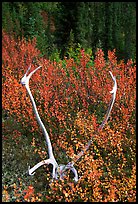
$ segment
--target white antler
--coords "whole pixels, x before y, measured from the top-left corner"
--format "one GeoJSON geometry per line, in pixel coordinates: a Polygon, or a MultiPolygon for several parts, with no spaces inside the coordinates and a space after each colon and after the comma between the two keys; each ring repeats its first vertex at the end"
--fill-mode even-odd
{"type": "MultiPolygon", "coordinates": [[[[114,104],[116,95],[117,87],[116,77],[114,76],[113,75],[111,71],[109,71],[110,74],[113,80],[114,84],[112,91],[109,92],[112,94],[111,102],[110,100],[109,106],[107,110],[107,112],[103,121],[99,127],[98,129],[98,133],[101,129],[102,130],[106,123],[109,118],[113,105],[114,104]]],[[[81,152],[75,157],[75,162],[74,161],[72,162],[73,164],[79,160],[84,153],[88,150],[92,142],[92,138],[93,139],[92,137],[90,141],[89,139],[89,141],[85,146],[81,152]]]]}
{"type": "Polygon", "coordinates": [[[27,76],[27,74],[29,71],[31,67],[32,66],[30,66],[27,71],[23,78],[21,80],[21,84],[25,86],[30,97],[34,110],[37,120],[45,136],[46,141],[48,148],[48,153],[50,158],[53,158],[54,157],[53,154],[51,142],[47,131],[46,130],[45,126],[44,126],[43,122],[42,122],[37,110],[35,102],[29,87],[29,80],[34,73],[39,69],[42,67],[40,66],[38,67],[34,70],[27,76]]]}
{"type": "Polygon", "coordinates": [[[50,139],[45,127],[41,119],[37,110],[35,102],[29,87],[29,80],[34,73],[40,68],[42,67],[40,66],[38,67],[34,70],[27,76],[28,73],[31,68],[31,65],[26,72],[24,76],[21,80],[21,84],[24,85],[30,97],[34,110],[36,117],[37,120],[42,130],[46,140],[46,144],[48,148],[49,159],[45,160],[44,160],[40,162],[30,169],[30,166],[28,170],[29,171],[29,175],[34,175],[36,169],[45,164],[52,164],[53,166],[53,170],[52,175],[53,179],[54,177],[56,180],[59,175],[61,179],[65,173],[65,170],[70,169],[72,171],[73,171],[75,177],[74,178],[75,181],[79,180],[78,179],[78,175],[76,169],[72,166],[74,165],[69,166],[69,165],[64,169],[64,173],[62,171],[65,165],[58,165],[54,156],[50,139]]]}

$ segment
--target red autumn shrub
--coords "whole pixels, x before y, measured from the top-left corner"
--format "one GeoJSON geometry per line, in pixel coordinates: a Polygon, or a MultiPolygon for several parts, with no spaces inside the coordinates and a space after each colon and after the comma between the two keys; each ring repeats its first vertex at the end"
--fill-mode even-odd
{"type": "Polygon", "coordinates": [[[46,201],[103,201],[135,201],[136,192],[135,185],[135,146],[136,142],[135,137],[135,116],[136,86],[136,66],[131,59],[125,64],[123,60],[118,62],[115,54],[115,50],[108,52],[108,60],[105,60],[103,51],[98,48],[94,62],[90,55],[81,50],[77,61],[72,58],[63,60],[57,63],[40,57],[40,52],[35,48],[36,40],[26,42],[25,39],[16,41],[3,32],[2,47],[3,58],[2,71],[3,82],[2,91],[2,108],[15,118],[17,122],[22,124],[22,131],[26,129],[31,132],[36,132],[39,136],[40,130],[33,112],[31,103],[24,87],[19,83],[30,64],[32,64],[32,70],[42,64],[42,68],[33,75],[30,81],[30,88],[35,99],[39,113],[50,134],[56,158],[61,162],[66,161],[65,155],[60,158],[60,154],[65,150],[68,157],[75,160],[76,154],[81,150],[97,129],[105,114],[111,97],[110,91],[112,91],[113,83],[108,71],[112,71],[117,81],[117,93],[115,102],[108,124],[100,134],[94,135],[94,141],[87,153],[76,164],[81,178],[76,185],[71,182],[68,176],[65,181],[54,181],[51,185],[45,197],[46,201]]]}

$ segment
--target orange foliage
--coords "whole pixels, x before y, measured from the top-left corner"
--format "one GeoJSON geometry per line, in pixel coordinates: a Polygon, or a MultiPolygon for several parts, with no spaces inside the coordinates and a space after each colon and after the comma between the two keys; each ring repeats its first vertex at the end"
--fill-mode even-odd
{"type": "Polygon", "coordinates": [[[34,193],[34,189],[33,186],[28,186],[28,189],[23,191],[26,193],[24,197],[25,200],[28,201],[29,201],[30,197],[33,197],[34,193]]]}
{"type": "MultiPolygon", "coordinates": [[[[39,57],[40,53],[35,47],[36,41],[30,41],[26,42],[24,39],[16,41],[3,32],[2,49],[3,54],[2,75],[3,80],[2,93],[2,108],[15,117],[17,121],[21,123],[23,128],[25,128],[29,131],[39,133],[39,127],[34,116],[31,103],[24,87],[19,83],[29,65],[32,64],[32,69],[39,65],[42,65],[42,69],[35,73],[30,82],[30,87],[38,108],[40,115],[43,119],[48,129],[56,157],[59,157],[59,149],[65,150],[68,156],[73,159],[77,153],[81,150],[94,133],[103,118],[99,114],[105,113],[111,96],[110,92],[113,85],[108,71],[110,70],[116,78],[118,87],[115,103],[108,124],[99,134],[95,135],[92,145],[85,155],[76,164],[80,177],[81,177],[77,184],[72,183],[68,175],[65,181],[60,180],[52,182],[45,197],[46,201],[64,201],[68,202],[77,201],[101,202],[124,201],[136,201],[136,181],[135,146],[136,142],[135,135],[135,112],[136,90],[136,66],[130,58],[126,64],[122,61],[118,62],[115,54],[115,50],[108,52],[108,60],[104,60],[104,54],[102,50],[98,48],[93,66],[89,64],[91,60],[90,56],[83,50],[80,53],[80,61],[76,62],[72,59],[65,59],[57,63],[39,57]],[[127,168],[129,168],[130,174],[127,176],[127,168]],[[131,163],[131,171],[128,165],[131,163]]],[[[25,192],[24,200],[30,201],[30,196],[35,199],[31,202],[38,201],[32,185],[25,192]]],[[[32,138],[32,145],[35,149],[35,140],[32,138]]],[[[37,151],[41,154],[41,146],[37,151]]],[[[18,131],[14,133],[21,137],[18,131]]],[[[8,196],[7,191],[3,191],[5,195],[8,196]]],[[[46,153],[44,151],[42,154],[45,158],[46,153]]]]}

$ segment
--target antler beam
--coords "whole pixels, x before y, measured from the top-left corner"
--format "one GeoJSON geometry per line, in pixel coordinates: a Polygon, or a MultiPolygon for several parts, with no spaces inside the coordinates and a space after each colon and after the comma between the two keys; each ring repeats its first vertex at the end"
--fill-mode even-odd
{"type": "MultiPolygon", "coordinates": [[[[116,77],[114,76],[113,75],[111,71],[109,71],[110,74],[114,83],[114,85],[112,91],[109,92],[112,94],[111,102],[110,100],[109,106],[106,113],[105,117],[98,129],[98,132],[100,132],[103,128],[107,122],[109,118],[113,105],[115,101],[116,96],[117,86],[116,77]]],[[[93,138],[93,136],[88,142],[80,153],[76,155],[75,159],[73,160],[76,160],[69,163],[72,163],[74,165],[84,154],[89,148],[92,142],[93,138]]]]}

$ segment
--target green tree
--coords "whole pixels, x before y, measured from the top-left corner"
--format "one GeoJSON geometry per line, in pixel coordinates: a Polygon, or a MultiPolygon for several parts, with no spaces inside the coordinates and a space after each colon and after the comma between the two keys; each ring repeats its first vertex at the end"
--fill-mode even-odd
{"type": "Polygon", "coordinates": [[[94,53],[98,46],[104,50],[105,56],[107,56],[108,50],[116,49],[118,58],[127,60],[127,59],[135,57],[136,49],[135,51],[136,31],[136,10],[135,6],[136,6],[135,2],[81,2],[78,9],[77,16],[77,25],[76,41],[80,43],[84,47],[91,47],[94,53]]]}
{"type": "Polygon", "coordinates": [[[134,2],[124,2],[122,8],[122,14],[124,11],[124,15],[122,15],[123,22],[124,38],[124,56],[125,62],[128,59],[133,58],[135,57],[136,51],[136,3],[134,2]]]}
{"type": "Polygon", "coordinates": [[[38,35],[39,29],[41,33],[42,23],[42,18],[40,14],[40,12],[39,3],[35,2],[36,3],[30,2],[3,2],[2,5],[2,25],[5,30],[10,33],[10,32],[14,32],[14,36],[17,37],[21,37],[23,36],[27,38],[32,38],[38,35]],[[9,23],[10,20],[10,25],[9,23]]]}
{"type": "Polygon", "coordinates": [[[37,46],[41,51],[42,55],[46,55],[48,57],[51,53],[54,48],[54,44],[53,43],[54,39],[54,35],[51,31],[51,19],[53,14],[56,9],[56,4],[58,3],[52,2],[43,3],[41,2],[3,2],[2,5],[2,25],[3,29],[11,35],[12,34],[16,38],[20,37],[21,39],[23,36],[27,39],[36,37],[37,41],[37,46]],[[49,18],[45,19],[42,13],[46,13],[44,14],[49,18]]]}
{"type": "Polygon", "coordinates": [[[56,31],[55,35],[56,37],[56,41],[57,47],[61,50],[61,54],[60,54],[62,58],[64,57],[68,49],[68,46],[70,41],[70,37],[72,34],[71,32],[75,33],[76,28],[76,24],[77,20],[76,17],[78,14],[77,15],[77,10],[79,3],[80,2],[59,2],[57,12],[56,14],[57,18],[55,18],[56,31]]]}
{"type": "Polygon", "coordinates": [[[27,39],[36,37],[37,41],[37,47],[40,49],[41,53],[47,57],[51,56],[53,52],[60,52],[60,57],[63,58],[68,55],[69,50],[77,49],[78,45],[83,48],[88,49],[92,49],[93,53],[94,54],[98,48],[102,48],[105,54],[105,58],[107,56],[108,50],[116,49],[117,57],[120,59],[124,59],[135,58],[136,54],[136,2],[2,2],[2,26],[10,35],[14,35],[16,37],[20,37],[24,36],[27,39]]]}

